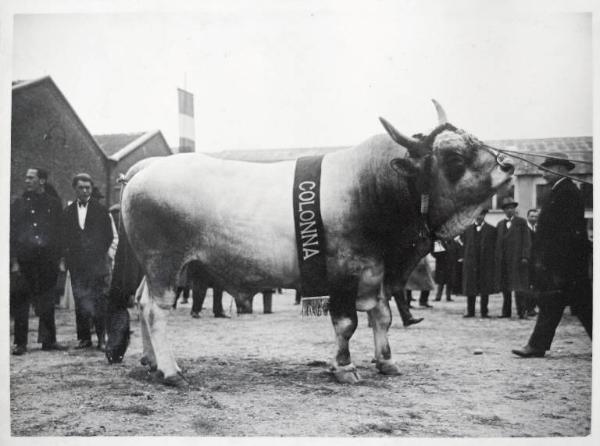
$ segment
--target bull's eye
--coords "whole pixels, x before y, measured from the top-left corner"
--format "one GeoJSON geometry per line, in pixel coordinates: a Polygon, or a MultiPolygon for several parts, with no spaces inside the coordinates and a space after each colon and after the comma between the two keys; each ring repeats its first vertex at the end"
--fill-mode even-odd
{"type": "Polygon", "coordinates": [[[449,181],[453,183],[457,182],[464,174],[466,168],[466,164],[465,160],[463,156],[457,153],[453,152],[454,153],[448,153],[443,156],[442,165],[444,171],[449,181]]]}

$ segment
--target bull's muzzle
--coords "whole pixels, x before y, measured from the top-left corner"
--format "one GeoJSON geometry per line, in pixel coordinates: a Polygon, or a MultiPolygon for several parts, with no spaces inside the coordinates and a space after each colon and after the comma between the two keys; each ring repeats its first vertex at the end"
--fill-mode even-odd
{"type": "Polygon", "coordinates": [[[496,155],[496,160],[502,171],[511,174],[514,172],[515,168],[515,164],[514,160],[510,157],[504,154],[500,153],[498,153],[497,157],[496,155]]]}

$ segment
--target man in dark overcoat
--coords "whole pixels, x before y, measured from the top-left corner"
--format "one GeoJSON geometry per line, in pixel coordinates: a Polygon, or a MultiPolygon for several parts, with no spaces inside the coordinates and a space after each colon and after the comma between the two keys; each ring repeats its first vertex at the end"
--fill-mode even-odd
{"type": "Polygon", "coordinates": [[[34,306],[36,314],[39,318],[38,340],[42,345],[42,350],[61,350],[65,348],[57,344],[54,312],[56,287],[60,254],[60,229],[61,205],[59,200],[45,191],[45,184],[47,180],[47,172],[40,168],[29,168],[25,176],[25,193],[12,203],[10,212],[11,313],[14,318],[14,348],[11,354],[22,355],[27,351],[29,313],[30,305],[34,306]]]}
{"type": "Polygon", "coordinates": [[[526,308],[525,304],[526,294],[529,289],[529,273],[528,268],[531,249],[531,239],[526,220],[516,215],[516,208],[519,204],[509,197],[505,197],[501,204],[506,217],[497,224],[497,235],[495,255],[495,278],[496,288],[502,291],[503,297],[502,318],[511,318],[512,294],[514,290],[518,317],[522,319],[526,318],[526,308]]]}
{"type": "Polygon", "coordinates": [[[491,225],[485,222],[485,216],[488,212],[485,208],[477,217],[475,223],[467,228],[463,235],[464,245],[463,278],[463,292],[467,297],[467,312],[463,317],[475,317],[476,295],[480,294],[480,310],[482,319],[488,317],[488,309],[489,295],[495,292],[494,285],[494,276],[495,272],[494,263],[495,259],[496,229],[491,225]]]}
{"type": "Polygon", "coordinates": [[[107,209],[91,196],[93,184],[92,178],[87,174],[83,173],[75,176],[72,183],[77,199],[63,211],[63,243],[66,265],[70,273],[73,293],[75,303],[77,334],[79,342],[78,348],[88,348],[92,346],[91,337],[91,325],[93,321],[98,340],[98,349],[103,349],[105,344],[105,325],[107,300],[105,283],[108,272],[107,254],[113,238],[111,223],[107,209]]]}
{"type": "Polygon", "coordinates": [[[537,225],[534,253],[536,288],[539,292],[538,298],[539,312],[534,330],[526,346],[512,352],[523,357],[542,357],[550,347],[557,327],[561,319],[565,306],[570,305],[581,322],[590,338],[592,338],[592,297],[591,282],[588,276],[587,261],[591,246],[587,236],[583,201],[578,189],[571,180],[563,176],[575,167],[564,153],[554,153],[541,165],[554,171],[544,171],[544,177],[551,188],[550,192],[541,209],[537,225]]]}

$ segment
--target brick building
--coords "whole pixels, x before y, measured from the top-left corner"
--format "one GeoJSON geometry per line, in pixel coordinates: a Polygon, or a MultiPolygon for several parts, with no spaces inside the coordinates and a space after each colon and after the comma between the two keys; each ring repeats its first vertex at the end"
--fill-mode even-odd
{"type": "Polygon", "coordinates": [[[92,136],[67,100],[51,78],[47,76],[36,80],[14,82],[12,89],[11,162],[11,200],[21,195],[24,189],[23,180],[27,168],[34,166],[46,169],[50,172],[49,182],[54,185],[64,204],[73,197],[71,182],[73,175],[79,172],[88,172],[94,179],[96,184],[103,193],[107,188],[109,173],[108,160],[92,136]]]}
{"type": "Polygon", "coordinates": [[[50,172],[49,182],[55,187],[65,205],[74,195],[71,185],[71,179],[77,172],[88,172],[92,177],[96,185],[105,197],[105,202],[108,206],[118,201],[118,189],[115,179],[138,160],[152,156],[164,156],[173,154],[160,130],[136,133],[92,136],[65,97],[51,78],[47,76],[36,80],[14,82],[12,90],[11,186],[11,201],[22,194],[24,189],[23,180],[27,168],[34,166],[46,169],[50,172]]]}

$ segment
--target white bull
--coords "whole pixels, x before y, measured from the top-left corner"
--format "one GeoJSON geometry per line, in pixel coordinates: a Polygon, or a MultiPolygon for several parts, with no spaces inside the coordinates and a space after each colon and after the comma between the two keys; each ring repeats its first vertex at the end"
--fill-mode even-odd
{"type": "MultiPolygon", "coordinates": [[[[357,324],[356,310],[367,311],[373,324],[376,366],[383,374],[397,374],[400,368],[392,361],[387,335],[391,320],[388,296],[402,289],[412,268],[430,249],[433,237],[450,238],[463,231],[479,212],[484,202],[510,179],[515,166],[470,135],[445,122],[444,110],[436,103],[441,124],[428,136],[405,137],[382,119],[388,134],[378,135],[353,148],[325,155],[322,162],[321,181],[321,210],[326,242],[327,284],[330,290],[330,312],[339,347],[331,367],[338,381],[352,383],[359,379],[351,359],[348,344],[357,324]],[[430,196],[426,216],[419,212],[420,195],[430,196]]],[[[173,301],[176,279],[183,266],[190,261],[200,262],[204,275],[239,300],[266,288],[297,288],[301,286],[295,235],[292,196],[295,161],[265,164],[223,160],[199,154],[182,154],[160,159],[132,168],[122,198],[122,217],[126,234],[147,278],[141,301],[144,350],[143,362],[162,373],[166,383],[178,383],[181,373],[167,341],[167,317],[173,301]]],[[[120,361],[126,347],[124,325],[115,322],[123,312],[115,302],[107,352],[109,362],[120,361]]]]}

